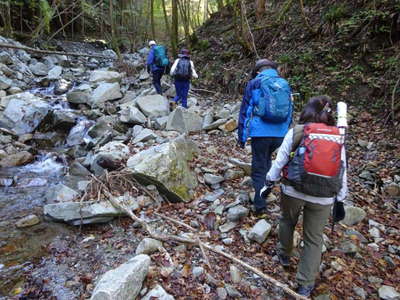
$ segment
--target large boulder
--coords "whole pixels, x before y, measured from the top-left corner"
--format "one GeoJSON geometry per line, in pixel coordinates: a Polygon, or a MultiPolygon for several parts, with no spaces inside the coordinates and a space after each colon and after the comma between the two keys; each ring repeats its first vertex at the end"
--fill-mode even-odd
{"type": "Polygon", "coordinates": [[[4,90],[8,88],[13,84],[12,80],[11,80],[8,78],[4,76],[1,76],[0,74],[0,90],[4,90]]]}
{"type": "Polygon", "coordinates": [[[357,207],[351,206],[347,206],[349,207],[345,207],[345,218],[340,222],[348,226],[352,226],[357,224],[363,220],[366,216],[367,214],[364,209],[357,207]]]}
{"type": "Polygon", "coordinates": [[[155,183],[161,194],[167,193],[167,197],[172,201],[187,201],[191,199],[190,191],[197,186],[197,180],[195,175],[190,168],[188,162],[193,159],[194,154],[198,152],[197,146],[191,141],[181,136],[170,142],[158,145],[138,153],[128,159],[127,167],[142,180],[150,182],[155,181],[158,185],[155,183]]]}
{"type": "Polygon", "coordinates": [[[124,123],[135,124],[143,124],[146,122],[146,118],[143,114],[138,108],[133,105],[126,105],[120,112],[120,121],[124,123]]]}
{"type": "Polygon", "coordinates": [[[147,275],[151,260],[148,255],[141,254],[129,260],[128,262],[121,265],[117,268],[109,271],[103,275],[97,284],[90,299],[93,300],[119,300],[136,299],[140,292],[142,287],[142,284],[147,275]]]}
{"type": "Polygon", "coordinates": [[[32,154],[26,151],[22,151],[17,153],[9,155],[8,155],[0,160],[0,166],[1,168],[19,166],[24,165],[34,160],[32,159],[34,158],[32,154]]]}
{"type": "Polygon", "coordinates": [[[50,80],[55,80],[59,79],[63,71],[63,68],[60,66],[55,66],[49,70],[47,77],[50,80]]]}
{"type": "Polygon", "coordinates": [[[10,125],[14,132],[18,134],[22,134],[29,133],[33,132],[43,119],[48,113],[51,107],[48,103],[44,101],[40,98],[35,96],[28,92],[24,93],[18,94],[9,97],[7,106],[4,112],[4,116],[10,120],[10,125]]]}
{"type": "Polygon", "coordinates": [[[93,107],[103,107],[105,102],[111,100],[113,100],[121,98],[122,96],[119,83],[102,83],[92,92],[91,97],[91,103],[93,107]]]}
{"type": "Polygon", "coordinates": [[[38,63],[29,65],[30,70],[34,75],[41,76],[46,76],[48,74],[49,68],[46,64],[39,62],[38,63]]]}
{"type": "Polygon", "coordinates": [[[201,117],[197,114],[190,111],[182,107],[177,107],[169,116],[167,123],[166,130],[173,130],[178,131],[182,133],[187,133],[192,132],[201,131],[202,127],[202,123],[203,121],[201,117]]]}
{"type": "Polygon", "coordinates": [[[169,104],[168,99],[160,95],[148,95],[146,96],[142,96],[137,98],[137,104],[142,112],[148,117],[156,117],[167,116],[169,113],[169,104]]]}
{"type": "MultiPolygon", "coordinates": [[[[48,204],[44,206],[44,215],[52,220],[60,222],[65,222],[72,225],[90,224],[97,223],[104,223],[109,221],[118,216],[125,215],[125,212],[113,206],[107,201],[101,201],[97,203],[79,202],[65,202],[48,204]]],[[[114,197],[114,201],[118,202],[122,202],[127,205],[130,209],[134,210],[139,208],[137,199],[128,195],[124,196],[114,197]]]]}
{"type": "Polygon", "coordinates": [[[112,141],[101,147],[95,155],[91,164],[91,168],[93,172],[97,175],[101,175],[103,172],[104,163],[113,168],[122,164],[123,161],[127,159],[130,153],[129,147],[121,142],[117,141],[112,141]]]}
{"type": "Polygon", "coordinates": [[[96,70],[94,71],[92,71],[89,80],[91,82],[107,82],[111,83],[116,82],[120,82],[121,78],[122,78],[122,74],[117,72],[112,71],[96,70]]]}

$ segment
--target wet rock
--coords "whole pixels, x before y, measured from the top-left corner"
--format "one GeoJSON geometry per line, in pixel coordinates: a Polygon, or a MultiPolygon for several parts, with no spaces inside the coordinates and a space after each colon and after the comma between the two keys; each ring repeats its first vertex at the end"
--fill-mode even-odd
{"type": "Polygon", "coordinates": [[[242,278],[240,270],[234,265],[230,265],[230,275],[232,282],[236,284],[240,283],[240,282],[242,278]]]}
{"type": "Polygon", "coordinates": [[[174,130],[183,133],[185,133],[201,131],[202,127],[202,119],[199,115],[188,110],[182,107],[177,107],[169,116],[166,127],[166,130],[174,130]]]}
{"type": "Polygon", "coordinates": [[[211,193],[207,193],[204,198],[203,200],[210,202],[214,202],[215,201],[219,198],[224,194],[224,190],[222,189],[218,189],[211,193]]]}
{"type": "Polygon", "coordinates": [[[135,253],[136,255],[141,254],[149,254],[149,255],[158,251],[160,250],[158,249],[163,247],[163,243],[158,240],[150,238],[144,238],[139,244],[136,249],[135,253]]]}
{"type": "MultiPolygon", "coordinates": [[[[90,224],[99,223],[105,223],[111,221],[114,217],[124,215],[127,213],[111,205],[109,201],[101,201],[97,203],[91,203],[69,202],[48,204],[44,206],[44,212],[45,216],[53,220],[68,223],[72,225],[90,224]]],[[[128,195],[123,195],[125,196],[114,197],[114,201],[118,202],[123,201],[130,209],[134,210],[138,208],[138,203],[136,198],[131,197],[128,195]]]]}
{"type": "Polygon", "coordinates": [[[78,91],[74,90],[76,91],[72,91],[67,94],[67,101],[74,104],[90,104],[90,92],[86,91],[78,91]]]}
{"type": "Polygon", "coordinates": [[[33,226],[40,223],[40,219],[35,215],[29,215],[17,221],[16,226],[18,228],[24,228],[33,226]]]}
{"type": "Polygon", "coordinates": [[[153,180],[157,181],[163,185],[178,198],[174,201],[184,200],[187,201],[191,199],[190,190],[197,186],[197,180],[195,174],[191,170],[188,163],[198,151],[197,147],[193,141],[185,139],[182,135],[173,141],[152,147],[136,154],[128,159],[127,166],[130,169],[144,180],[148,177],[153,180]]]}
{"type": "Polygon", "coordinates": [[[64,202],[69,202],[75,199],[79,194],[79,193],[65,185],[60,183],[49,190],[46,195],[46,199],[51,203],[64,202]]]}
{"type": "Polygon", "coordinates": [[[33,64],[29,65],[29,68],[34,75],[41,76],[45,76],[47,75],[49,71],[49,67],[45,64],[40,62],[35,63],[37,64],[33,64]]]}
{"type": "Polygon", "coordinates": [[[160,95],[149,95],[147,96],[142,96],[137,98],[137,104],[142,112],[148,117],[158,117],[167,116],[169,113],[169,104],[168,99],[160,95]]]}
{"type": "Polygon", "coordinates": [[[93,126],[94,122],[92,121],[85,120],[81,121],[75,126],[71,129],[67,138],[66,141],[69,146],[72,146],[86,143],[87,142],[91,140],[90,136],[88,136],[88,132],[89,128],[93,126]]]}
{"type": "Polygon", "coordinates": [[[69,173],[74,176],[81,176],[86,177],[84,176],[89,176],[91,175],[90,171],[86,168],[80,163],[78,161],[74,161],[70,166],[69,169],[69,173]]]}
{"type": "Polygon", "coordinates": [[[21,166],[26,164],[32,162],[34,158],[32,154],[26,151],[22,151],[15,154],[12,154],[5,157],[0,160],[0,167],[4,168],[6,167],[10,167],[21,166]]]}
{"type": "Polygon", "coordinates": [[[127,106],[123,109],[120,112],[120,121],[125,123],[134,124],[143,124],[146,122],[146,118],[140,110],[136,107],[131,105],[132,106],[127,106]]]}
{"type": "Polygon", "coordinates": [[[40,98],[35,96],[28,92],[23,93],[7,97],[8,104],[4,112],[4,116],[8,118],[10,122],[11,127],[15,133],[20,134],[29,133],[35,130],[36,128],[48,113],[50,109],[50,105],[44,101],[40,98]]]}
{"type": "Polygon", "coordinates": [[[153,289],[142,298],[142,300],[151,300],[155,299],[162,300],[174,300],[175,298],[166,292],[160,285],[156,285],[153,289]]]}
{"type": "Polygon", "coordinates": [[[396,300],[400,299],[400,293],[397,292],[396,289],[390,286],[384,285],[383,285],[378,289],[379,296],[381,299],[390,300],[396,300]]]}
{"type": "Polygon", "coordinates": [[[151,129],[145,128],[136,135],[132,142],[134,144],[136,144],[140,142],[144,142],[148,141],[152,139],[156,139],[158,137],[151,129]]]}
{"type": "Polygon", "coordinates": [[[93,300],[118,300],[135,299],[138,295],[142,287],[142,284],[147,275],[151,260],[149,256],[145,255],[138,255],[128,261],[128,262],[121,265],[117,268],[109,271],[103,275],[97,284],[90,299],[93,300]]]}
{"type": "Polygon", "coordinates": [[[122,77],[122,74],[117,72],[112,71],[94,70],[96,71],[92,71],[89,80],[91,82],[107,82],[109,83],[120,82],[122,77]]]}
{"type": "Polygon", "coordinates": [[[94,107],[104,107],[104,105],[106,101],[118,99],[122,97],[122,96],[119,83],[100,83],[100,85],[92,92],[91,97],[91,105],[94,107]]]}
{"type": "Polygon", "coordinates": [[[11,56],[8,52],[4,51],[3,51],[1,52],[0,53],[0,63],[2,63],[6,65],[10,65],[13,64],[13,60],[11,56]]]}
{"type": "Polygon", "coordinates": [[[207,173],[205,174],[204,175],[204,179],[207,184],[212,185],[220,183],[224,181],[224,177],[218,175],[210,174],[212,173],[207,173]]]}
{"type": "Polygon", "coordinates": [[[13,83],[12,80],[8,79],[7,77],[3,76],[0,75],[0,90],[4,90],[9,88],[13,83]]]}
{"type": "Polygon", "coordinates": [[[348,226],[352,226],[357,224],[363,220],[366,216],[366,212],[361,208],[352,206],[349,206],[345,207],[345,218],[340,222],[348,226]]]}
{"type": "Polygon", "coordinates": [[[238,221],[243,218],[247,216],[249,212],[249,209],[241,205],[239,205],[229,209],[227,215],[227,219],[232,222],[234,222],[238,221]]]}
{"type": "Polygon", "coordinates": [[[255,224],[248,234],[248,238],[251,240],[255,241],[260,244],[264,242],[270,232],[272,228],[272,227],[266,220],[262,219],[255,224]]]}
{"type": "Polygon", "coordinates": [[[53,69],[52,67],[48,73],[47,78],[50,80],[55,80],[59,79],[63,71],[63,68],[60,66],[54,66],[53,69]]]}
{"type": "Polygon", "coordinates": [[[121,166],[123,161],[127,159],[130,153],[129,147],[121,142],[117,141],[111,141],[100,148],[95,154],[93,160],[91,164],[91,170],[97,175],[103,174],[103,169],[114,170],[121,166]]]}

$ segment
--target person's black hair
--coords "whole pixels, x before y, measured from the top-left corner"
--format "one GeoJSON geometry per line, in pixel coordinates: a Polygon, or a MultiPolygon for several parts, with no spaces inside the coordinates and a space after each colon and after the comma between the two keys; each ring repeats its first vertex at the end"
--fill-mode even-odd
{"type": "Polygon", "coordinates": [[[299,124],[314,123],[323,123],[331,126],[335,125],[335,121],[332,113],[333,107],[332,101],[331,101],[330,97],[323,95],[319,96],[311,97],[301,113],[299,121],[299,124]]]}

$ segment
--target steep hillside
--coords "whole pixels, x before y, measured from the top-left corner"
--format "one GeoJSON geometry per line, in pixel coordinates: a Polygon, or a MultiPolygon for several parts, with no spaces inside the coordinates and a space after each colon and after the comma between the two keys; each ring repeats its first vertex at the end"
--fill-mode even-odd
{"type": "MultiPolygon", "coordinates": [[[[252,65],[257,58],[251,46],[252,37],[248,30],[250,26],[258,56],[273,59],[280,63],[282,73],[289,79],[294,91],[301,94],[301,104],[313,94],[329,94],[336,100],[345,100],[353,104],[364,105],[371,109],[377,108],[385,110],[385,116],[389,116],[393,100],[399,96],[399,87],[394,91],[400,75],[400,1],[366,1],[360,0],[334,1],[316,1],[312,0],[304,1],[304,6],[299,5],[302,1],[268,1],[265,15],[257,20],[255,12],[254,1],[246,1],[247,18],[240,18],[240,5],[228,6],[222,11],[216,14],[196,33],[194,47],[194,56],[203,78],[201,84],[205,87],[226,91],[230,94],[240,93],[251,72],[252,65]]],[[[400,111],[399,100],[395,110],[400,111]]]]}

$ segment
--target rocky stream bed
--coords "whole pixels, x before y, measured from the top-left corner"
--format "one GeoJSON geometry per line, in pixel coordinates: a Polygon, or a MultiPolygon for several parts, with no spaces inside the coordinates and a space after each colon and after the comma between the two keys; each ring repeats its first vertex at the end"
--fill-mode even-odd
{"type": "MultiPolygon", "coordinates": [[[[294,289],[295,264],[286,271],[278,263],[275,251],[276,231],[280,209],[277,197],[272,195],[268,201],[269,216],[265,219],[258,220],[251,211],[250,148],[240,149],[236,146],[235,132],[240,101],[229,96],[191,93],[188,110],[178,107],[171,110],[169,99],[175,94],[169,78],[163,78],[164,96],[155,95],[143,63],[148,49],[123,55],[123,63],[117,61],[115,52],[88,44],[64,43],[64,51],[79,49],[108,56],[110,59],[74,58],[58,55],[39,56],[20,50],[2,49],[0,56],[0,299],[155,299],[280,299],[289,298],[282,290],[267,283],[257,275],[225,258],[211,252],[204,256],[196,246],[173,242],[164,243],[150,238],[140,224],[127,217],[124,211],[110,204],[107,197],[125,205],[159,232],[187,238],[193,237],[185,229],[162,219],[155,213],[161,213],[191,226],[201,237],[203,241],[237,257],[294,289]],[[207,266],[205,256],[209,258],[212,267],[207,266]]],[[[315,295],[317,299],[397,299],[400,274],[399,210],[400,182],[398,149],[400,144],[397,138],[390,139],[391,131],[367,112],[354,108],[351,114],[349,140],[350,193],[346,205],[346,219],[332,232],[326,227],[324,258],[315,295]]],[[[296,247],[301,247],[300,225],[293,241],[296,247]]],[[[0,37],[3,43],[15,43],[0,37]]]]}

